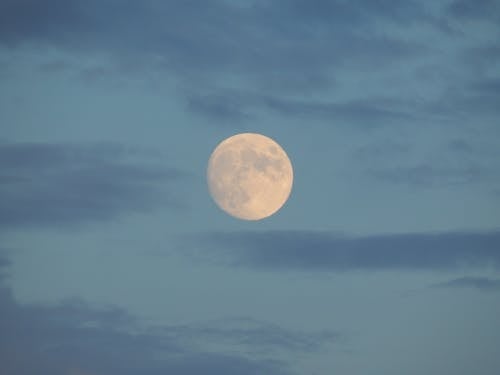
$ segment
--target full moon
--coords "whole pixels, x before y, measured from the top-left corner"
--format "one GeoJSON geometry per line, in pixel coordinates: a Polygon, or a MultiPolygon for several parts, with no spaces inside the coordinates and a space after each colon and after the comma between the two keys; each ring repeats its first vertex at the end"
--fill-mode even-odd
{"type": "Polygon", "coordinates": [[[267,217],[278,211],[288,199],[292,188],[293,180],[293,170],[291,162],[286,153],[280,145],[270,138],[260,134],[252,133],[242,133],[230,137],[222,141],[215,149],[209,159],[207,171],[207,180],[211,196],[217,205],[225,212],[237,218],[245,220],[259,220],[267,217]]]}

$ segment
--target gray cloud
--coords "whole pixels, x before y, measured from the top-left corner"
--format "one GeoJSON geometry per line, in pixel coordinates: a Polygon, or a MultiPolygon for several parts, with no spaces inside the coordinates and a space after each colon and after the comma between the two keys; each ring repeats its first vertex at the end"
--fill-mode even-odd
{"type": "Polygon", "coordinates": [[[462,52],[461,57],[469,67],[471,69],[484,69],[497,66],[500,62],[500,47],[496,44],[490,43],[487,43],[467,48],[462,52]]]}
{"type": "Polygon", "coordinates": [[[498,96],[500,95],[500,78],[495,78],[487,80],[482,80],[475,82],[472,86],[472,88],[484,93],[490,93],[495,95],[498,96]]]}
{"type": "Polygon", "coordinates": [[[6,258],[1,256],[2,252],[6,250],[4,250],[0,249],[0,286],[2,282],[3,282],[7,275],[6,274],[6,269],[11,265],[10,261],[6,258]]]}
{"type": "MultiPolygon", "coordinates": [[[[182,375],[207,375],[232,374],[253,375],[262,374],[279,375],[296,374],[289,368],[293,365],[280,360],[282,353],[307,353],[335,340],[336,335],[328,332],[320,333],[292,332],[275,325],[247,318],[236,318],[191,325],[146,327],[138,320],[125,311],[116,308],[100,309],[92,308],[78,300],[66,301],[57,305],[21,304],[15,300],[9,288],[2,282],[0,291],[0,370],[11,375],[74,375],[78,374],[137,375],[177,374],[182,375]]],[[[0,253],[0,271],[8,267],[8,262],[0,253]]]]}
{"type": "Polygon", "coordinates": [[[186,99],[187,109],[192,112],[214,120],[229,122],[250,120],[254,117],[252,113],[255,106],[255,98],[251,99],[251,95],[245,95],[241,93],[235,93],[219,92],[221,93],[203,94],[196,93],[188,94],[186,99]]]}
{"type": "Polygon", "coordinates": [[[85,17],[77,1],[52,0],[42,3],[32,0],[23,0],[19,1],[11,0],[5,0],[0,3],[0,40],[10,45],[15,45],[26,40],[31,40],[36,41],[46,39],[57,39],[63,37],[62,31],[69,31],[82,28],[85,23],[85,17]]]}
{"type": "Polygon", "coordinates": [[[444,142],[431,151],[426,150],[426,154],[422,156],[418,155],[419,150],[406,141],[392,141],[388,139],[373,141],[358,148],[352,153],[354,163],[360,163],[360,169],[363,176],[384,183],[406,185],[413,188],[441,188],[474,184],[495,183],[500,181],[500,165],[498,161],[499,152],[495,140],[481,135],[468,138],[458,137],[444,142]],[[424,160],[408,162],[404,161],[416,156],[424,160]]]}
{"type": "Polygon", "coordinates": [[[201,234],[185,239],[188,244],[183,249],[184,255],[232,266],[241,266],[259,269],[329,271],[370,270],[397,270],[448,269],[492,266],[500,268],[500,232],[482,233],[425,233],[384,235],[361,237],[349,237],[327,232],[301,231],[267,231],[265,232],[237,232],[201,234]],[[203,243],[203,252],[196,249],[203,243]]]}
{"type": "Polygon", "coordinates": [[[447,10],[451,16],[463,19],[472,20],[470,19],[488,20],[495,21],[500,19],[500,4],[495,0],[453,0],[448,6],[447,10]]]}
{"type": "Polygon", "coordinates": [[[122,146],[110,144],[87,145],[33,143],[0,143],[0,227],[49,226],[68,226],[115,218],[125,213],[149,211],[161,206],[175,209],[179,208],[180,203],[172,190],[172,183],[184,178],[185,174],[177,169],[139,161],[136,154],[122,146]]]}
{"type": "Polygon", "coordinates": [[[396,121],[407,120],[405,121],[416,119],[413,114],[401,109],[401,103],[375,98],[360,99],[354,100],[335,102],[320,102],[308,101],[286,100],[275,98],[268,98],[265,103],[269,109],[278,113],[296,117],[314,117],[332,121],[345,121],[351,124],[361,125],[365,126],[385,124],[396,121]]]}
{"type": "MultiPolygon", "coordinates": [[[[476,122],[479,117],[486,124],[497,119],[500,112],[498,105],[500,98],[499,80],[494,77],[478,77],[474,71],[477,67],[477,62],[469,63],[465,56],[463,68],[466,72],[460,78],[452,76],[446,78],[440,77],[442,93],[425,98],[384,95],[384,89],[380,90],[381,94],[358,94],[355,98],[319,99],[304,99],[304,94],[296,98],[278,92],[273,95],[273,90],[258,90],[238,91],[221,88],[212,88],[206,92],[199,90],[187,94],[187,109],[210,119],[229,121],[242,121],[256,118],[262,112],[300,119],[313,119],[329,124],[333,123],[359,127],[390,126],[411,126],[417,123],[442,124],[464,125],[464,120],[476,122]]],[[[428,79],[431,74],[424,68],[418,68],[415,72],[415,85],[420,85],[421,75],[428,79]]],[[[484,65],[489,68],[494,65],[488,57],[488,52],[484,58],[484,65]]],[[[481,58],[477,53],[471,52],[476,60],[481,58]]]]}
{"type": "Polygon", "coordinates": [[[259,112],[263,110],[273,114],[300,119],[314,119],[331,122],[336,121],[340,124],[368,127],[413,121],[420,116],[406,109],[403,102],[391,99],[370,97],[365,99],[330,101],[306,100],[300,100],[269,95],[256,92],[245,92],[221,89],[205,94],[195,93],[188,95],[188,109],[196,113],[223,121],[246,120],[258,117],[259,112]]]}
{"type": "Polygon", "coordinates": [[[407,143],[396,142],[385,138],[384,140],[376,142],[371,142],[361,146],[356,150],[354,151],[353,155],[355,159],[368,164],[372,164],[374,160],[386,164],[389,160],[400,159],[408,155],[411,150],[411,146],[407,143]]]}
{"type": "Polygon", "coordinates": [[[330,331],[316,332],[304,332],[287,330],[277,325],[263,322],[254,319],[246,318],[229,318],[217,321],[212,321],[208,323],[190,326],[166,327],[166,334],[177,340],[191,340],[195,338],[197,341],[218,342],[229,347],[244,347],[246,351],[254,352],[259,354],[263,354],[271,352],[293,352],[297,353],[314,352],[320,350],[327,344],[337,341],[341,336],[339,333],[330,331]]]}
{"type": "Polygon", "coordinates": [[[472,288],[484,291],[500,291],[500,279],[492,279],[485,277],[461,277],[463,278],[458,278],[444,282],[435,284],[430,287],[434,288],[472,288]]]}
{"type": "MultiPolygon", "coordinates": [[[[474,116],[485,114],[498,116],[498,92],[480,92],[472,88],[479,80],[490,86],[490,78],[477,74],[477,59],[483,62],[483,72],[495,65],[490,57],[498,47],[479,41],[473,45],[462,44],[456,47],[458,56],[453,57],[453,67],[462,65],[463,71],[449,70],[450,63],[437,52],[443,48],[429,45],[428,40],[409,30],[408,26],[434,33],[438,43],[447,43],[439,38],[445,34],[443,25],[471,14],[478,16],[495,14],[495,2],[491,0],[476,2],[460,0],[432,9],[422,2],[385,0],[327,1],[281,0],[270,2],[254,1],[246,5],[221,0],[205,1],[201,3],[180,0],[131,2],[67,0],[48,0],[43,3],[33,0],[9,0],[0,3],[0,44],[16,46],[26,43],[55,46],[75,54],[101,52],[114,56],[113,66],[75,67],[85,81],[96,81],[113,76],[112,70],[120,72],[160,70],[175,74],[190,93],[187,99],[188,108],[213,120],[244,121],[252,117],[254,111],[263,110],[282,115],[314,117],[320,120],[355,122],[362,124],[405,123],[418,119],[428,121],[439,118],[464,120],[464,112],[474,116]],[[375,81],[355,83],[361,93],[375,85],[392,85],[402,77],[400,92],[406,92],[408,83],[418,88],[424,81],[416,73],[426,67],[433,73],[424,90],[420,90],[424,104],[391,94],[387,99],[355,96],[349,99],[341,95],[335,100],[323,102],[304,98],[309,93],[332,89],[337,94],[343,90],[342,83],[345,77],[370,75],[375,81]],[[224,77],[238,77],[239,84],[263,94],[234,97],[219,92],[204,94],[203,90],[224,89],[224,77]],[[407,65],[416,67],[415,77],[411,78],[411,71],[400,77],[394,74],[407,65]],[[391,74],[382,80],[391,67],[391,74]],[[284,93],[298,96],[291,99],[284,93]]],[[[44,71],[68,69],[68,62],[56,61],[41,64],[44,71]]]]}
{"type": "Polygon", "coordinates": [[[417,165],[407,166],[388,167],[381,169],[374,169],[369,172],[372,177],[379,180],[395,184],[404,184],[419,187],[433,187],[457,185],[480,182],[496,178],[497,173],[484,167],[477,165],[443,166],[422,163],[417,165]]]}
{"type": "Polygon", "coordinates": [[[117,56],[117,66],[132,65],[170,69],[186,78],[220,72],[244,74],[247,78],[278,87],[302,90],[308,87],[323,87],[330,80],[332,67],[353,64],[371,69],[419,54],[423,48],[412,41],[399,39],[392,33],[366,31],[370,26],[381,20],[402,23],[417,19],[425,22],[429,17],[418,1],[411,1],[404,4],[392,1],[379,1],[375,7],[371,1],[362,0],[352,2],[318,1],[313,4],[301,0],[268,2],[255,2],[249,6],[240,6],[231,2],[216,0],[199,3],[176,0],[166,1],[120,2],[112,1],[50,0],[41,4],[35,0],[10,1],[0,3],[0,41],[11,46],[27,42],[54,45],[72,51],[107,51],[117,56]]]}
{"type": "MultiPolygon", "coordinates": [[[[461,117],[465,118],[469,121],[477,121],[477,117],[485,121],[489,118],[496,119],[500,113],[497,103],[500,98],[500,90],[498,90],[498,83],[496,78],[487,77],[489,78],[475,78],[471,79],[467,82],[460,82],[457,84],[450,82],[443,95],[438,99],[422,106],[422,110],[435,116],[442,116],[443,118],[454,119],[461,117]]],[[[473,75],[476,73],[472,72],[469,74],[473,75]]]]}

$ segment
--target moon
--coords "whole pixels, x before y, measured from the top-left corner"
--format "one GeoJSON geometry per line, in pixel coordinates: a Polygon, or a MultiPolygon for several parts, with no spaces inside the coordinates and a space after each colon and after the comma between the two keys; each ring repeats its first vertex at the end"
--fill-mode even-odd
{"type": "Polygon", "coordinates": [[[228,214],[239,219],[248,220],[260,220],[272,215],[282,207],[290,195],[293,183],[293,169],[289,157],[280,145],[272,139],[263,135],[255,133],[241,133],[230,137],[220,142],[211,155],[208,163],[207,174],[207,180],[210,194],[217,205],[228,214]]]}

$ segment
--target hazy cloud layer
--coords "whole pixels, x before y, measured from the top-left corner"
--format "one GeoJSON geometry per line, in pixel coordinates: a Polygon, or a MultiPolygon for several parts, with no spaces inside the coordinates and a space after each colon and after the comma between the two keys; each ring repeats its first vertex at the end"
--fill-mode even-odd
{"type": "Polygon", "coordinates": [[[349,237],[327,232],[301,231],[267,231],[265,232],[247,232],[213,233],[194,236],[186,241],[189,245],[183,247],[186,255],[234,266],[241,266],[259,269],[340,271],[359,270],[397,270],[450,269],[464,267],[490,267],[500,268],[500,233],[430,233],[387,235],[360,237],[349,237]],[[202,243],[204,249],[210,248],[208,255],[197,249],[202,243]]]}
{"type": "Polygon", "coordinates": [[[156,57],[160,65],[175,70],[238,72],[271,79],[278,84],[305,86],[318,84],[323,85],[321,77],[328,78],[330,67],[355,60],[358,64],[367,65],[366,56],[371,56],[377,63],[390,63],[399,58],[412,56],[415,52],[414,42],[400,40],[385,33],[370,33],[352,28],[356,26],[365,28],[381,20],[404,22],[410,19],[426,19],[425,10],[416,2],[412,1],[401,6],[398,2],[386,1],[375,6],[365,0],[351,2],[317,1],[314,6],[301,0],[268,2],[255,1],[243,5],[221,0],[207,1],[202,3],[177,0],[166,1],[122,2],[110,1],[52,0],[42,3],[32,0],[16,1],[10,0],[0,4],[0,40],[11,46],[27,41],[47,44],[74,50],[101,51],[105,49],[123,58],[131,59],[131,54],[142,55],[137,60],[151,62],[156,57]],[[342,38],[334,37],[342,31],[342,38]]]}
{"type": "MultiPolygon", "coordinates": [[[[30,45],[55,47],[71,54],[104,54],[112,57],[113,66],[74,67],[81,70],[81,77],[92,80],[113,72],[149,72],[156,70],[172,73],[186,85],[186,107],[219,123],[221,119],[243,120],[262,111],[289,116],[304,116],[323,122],[346,121],[352,124],[370,126],[396,122],[405,123],[418,119],[427,122],[472,120],[472,116],[498,116],[499,91],[494,84],[500,57],[493,35],[500,34],[500,27],[493,22],[499,6],[492,0],[473,1],[467,0],[441,1],[434,4],[417,1],[371,0],[341,1],[316,1],[292,0],[236,2],[217,0],[198,2],[178,0],[163,1],[119,2],[111,0],[51,0],[41,3],[35,0],[8,0],[0,3],[0,44],[11,47],[30,45]],[[235,100],[225,94],[227,79],[244,92],[235,100]],[[476,30],[469,20],[486,25],[490,31],[475,39],[468,36],[476,30]],[[331,89],[330,95],[321,100],[309,94],[322,93],[331,89]]],[[[68,68],[73,62],[56,61],[42,64],[44,71],[68,68]]]]}
{"type": "MultiPolygon", "coordinates": [[[[61,375],[84,374],[135,375],[177,374],[181,375],[260,374],[281,375],[292,374],[288,364],[279,359],[282,353],[305,353],[317,350],[336,339],[336,335],[329,332],[320,333],[292,332],[275,325],[245,318],[231,319],[192,325],[156,327],[145,327],[136,319],[120,309],[94,309],[79,301],[67,301],[56,306],[22,305],[15,300],[9,288],[2,283],[0,291],[0,369],[3,373],[15,375],[61,375]]],[[[0,271],[8,266],[7,260],[0,256],[0,271]]]]}
{"type": "Polygon", "coordinates": [[[121,146],[109,144],[85,145],[37,143],[0,143],[0,228],[34,226],[69,226],[102,220],[109,220],[130,212],[140,212],[149,211],[159,207],[177,208],[182,202],[175,199],[171,184],[185,177],[184,173],[177,169],[134,160],[134,153],[121,146]]]}

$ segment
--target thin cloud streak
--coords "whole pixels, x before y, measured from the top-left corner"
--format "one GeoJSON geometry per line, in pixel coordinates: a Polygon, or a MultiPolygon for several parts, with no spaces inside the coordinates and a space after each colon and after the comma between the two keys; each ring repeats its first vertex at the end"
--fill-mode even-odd
{"type": "Polygon", "coordinates": [[[496,291],[500,291],[500,279],[493,279],[485,277],[461,277],[444,282],[431,285],[431,288],[436,288],[459,289],[475,289],[483,291],[491,292],[496,291]]]}
{"type": "Polygon", "coordinates": [[[360,237],[350,237],[327,232],[303,231],[265,231],[261,232],[238,232],[198,234],[181,240],[184,255],[232,266],[238,266],[266,270],[342,271],[361,270],[432,270],[483,267],[500,268],[500,232],[478,233],[457,232],[453,233],[428,233],[383,235],[360,237]],[[204,251],[199,250],[202,243],[204,251]]]}

